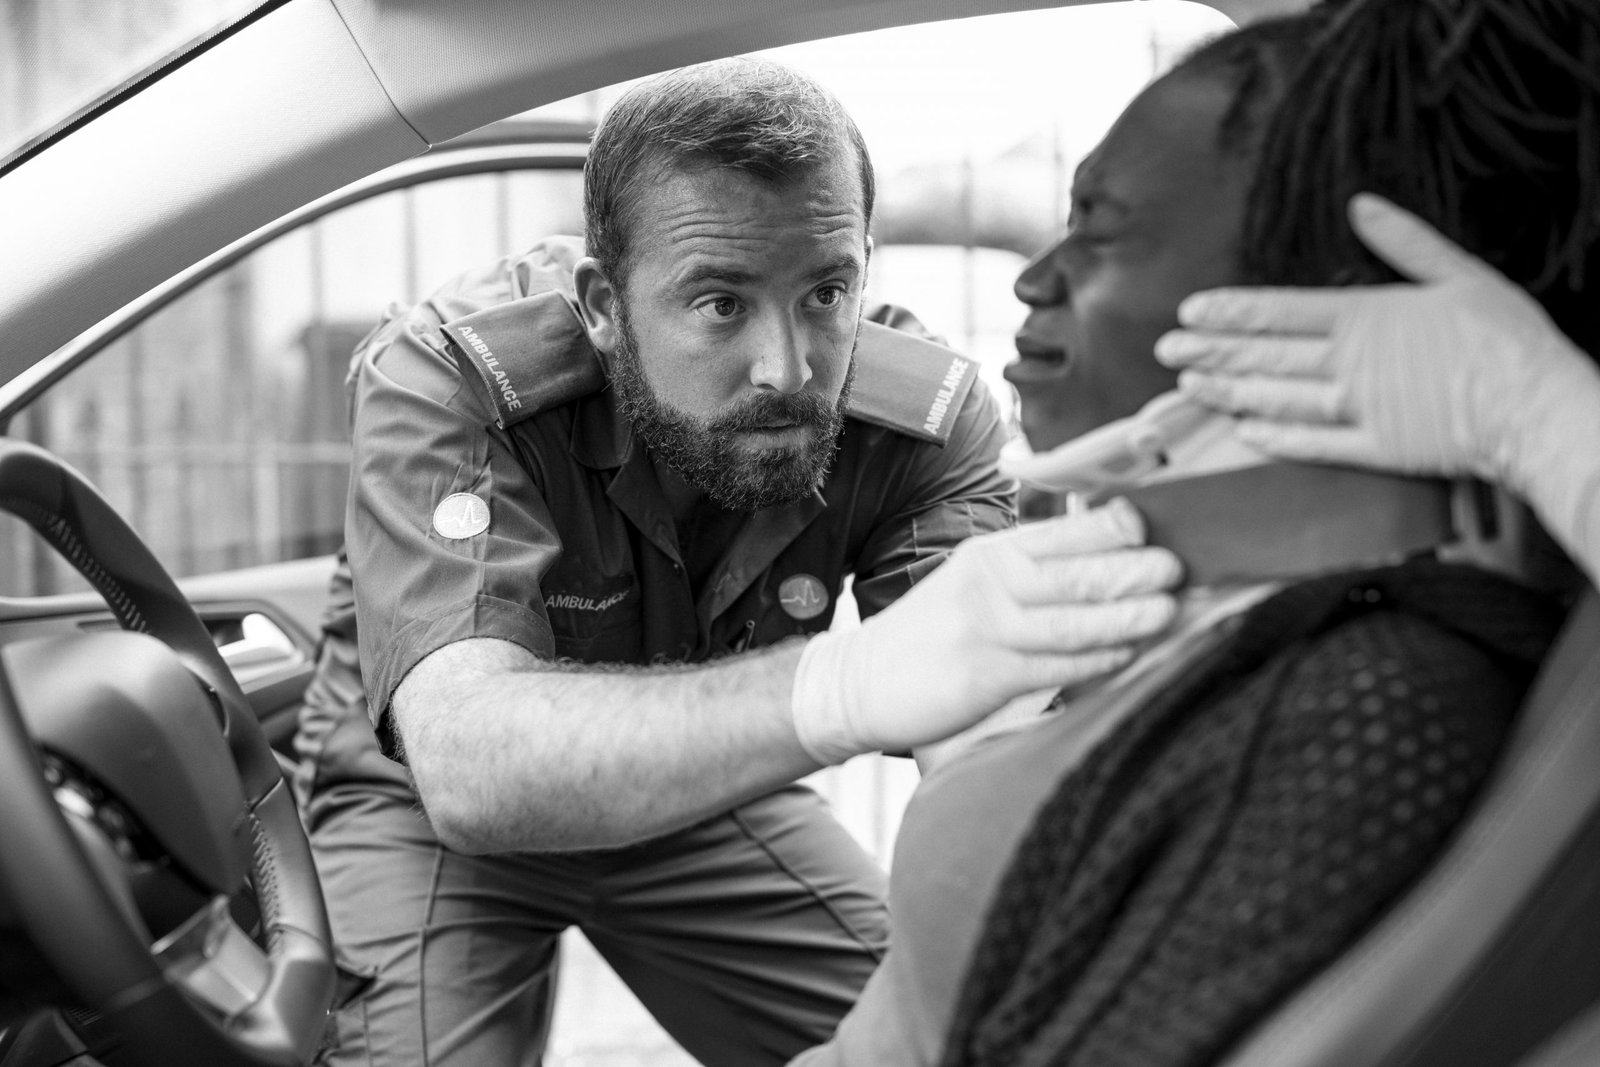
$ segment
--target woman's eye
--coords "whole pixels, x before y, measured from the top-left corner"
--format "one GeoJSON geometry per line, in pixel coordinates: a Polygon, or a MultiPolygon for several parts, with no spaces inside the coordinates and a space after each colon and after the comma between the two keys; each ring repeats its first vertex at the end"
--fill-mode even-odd
{"type": "Polygon", "coordinates": [[[696,306],[693,310],[704,317],[720,320],[731,318],[737,314],[741,307],[739,301],[731,297],[717,297],[696,306]]]}
{"type": "Polygon", "coordinates": [[[1068,231],[1058,248],[1095,248],[1103,246],[1111,242],[1115,236],[1113,228],[1100,224],[1087,224],[1080,218],[1069,224],[1068,231]]]}

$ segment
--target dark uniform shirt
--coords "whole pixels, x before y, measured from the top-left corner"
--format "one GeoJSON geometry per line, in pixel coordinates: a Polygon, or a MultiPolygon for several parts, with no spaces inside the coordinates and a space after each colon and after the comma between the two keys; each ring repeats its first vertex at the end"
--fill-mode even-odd
{"type": "Polygon", "coordinates": [[[648,454],[619,413],[572,303],[571,269],[582,249],[574,239],[557,237],[481,273],[464,276],[416,308],[386,320],[359,347],[352,371],[354,463],[347,533],[368,704],[376,724],[404,675],[431,651],[466,637],[512,640],[540,657],[566,657],[585,662],[694,662],[828,628],[846,575],[864,617],[892,602],[966,538],[1013,523],[1013,488],[994,468],[1003,433],[996,405],[976,376],[976,365],[923,337],[909,315],[887,308],[861,326],[852,399],[835,462],[819,491],[798,502],[743,515],[699,584],[690,580],[672,513],[648,454]]]}

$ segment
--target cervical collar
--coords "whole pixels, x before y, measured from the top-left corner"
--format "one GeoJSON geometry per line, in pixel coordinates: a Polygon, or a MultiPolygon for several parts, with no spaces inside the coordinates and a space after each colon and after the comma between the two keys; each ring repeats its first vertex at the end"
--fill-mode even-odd
{"type": "Polygon", "coordinates": [[[1091,505],[1123,495],[1139,509],[1147,522],[1149,543],[1171,549],[1185,562],[1188,584],[1204,586],[1289,579],[1394,562],[1457,540],[1449,482],[1401,477],[1354,469],[1276,461],[1241,444],[1232,433],[1232,420],[1173,392],[1155,398],[1134,416],[1106,425],[1041,455],[1014,446],[1001,455],[1001,471],[1039,489],[1073,493],[1091,505]]]}

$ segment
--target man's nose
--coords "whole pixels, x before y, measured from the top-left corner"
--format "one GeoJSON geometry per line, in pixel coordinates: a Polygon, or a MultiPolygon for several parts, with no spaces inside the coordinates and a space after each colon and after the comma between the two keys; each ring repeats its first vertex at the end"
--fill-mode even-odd
{"type": "Polygon", "coordinates": [[[1032,307],[1051,307],[1064,303],[1066,296],[1065,282],[1061,272],[1055,266],[1055,245],[1037,254],[1025,265],[1014,283],[1014,293],[1018,300],[1032,307]]]}
{"type": "Polygon", "coordinates": [[[804,334],[792,320],[774,320],[761,334],[750,374],[751,383],[757,387],[771,389],[784,394],[793,394],[803,388],[812,376],[809,354],[809,343],[804,334]]]}

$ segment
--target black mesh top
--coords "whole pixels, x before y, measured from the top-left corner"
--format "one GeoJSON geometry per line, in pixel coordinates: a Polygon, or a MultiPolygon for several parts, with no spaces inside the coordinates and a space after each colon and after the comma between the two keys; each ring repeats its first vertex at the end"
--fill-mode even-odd
{"type": "Polygon", "coordinates": [[[1001,879],[961,988],[943,1060],[946,1067],[1065,1065],[1180,1067],[1208,1063],[1293,987],[1346,946],[1422,871],[1447,840],[1491,768],[1509,721],[1561,621],[1556,606],[1513,584],[1472,569],[1424,563],[1324,578],[1288,588],[1239,617],[1236,633],[1119,726],[1048,793],[1001,879]]]}

